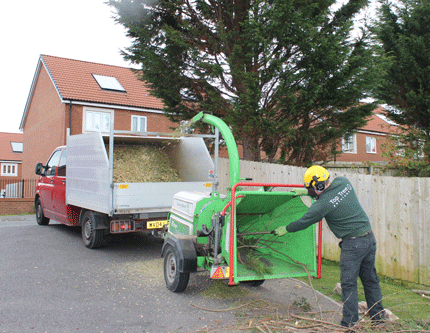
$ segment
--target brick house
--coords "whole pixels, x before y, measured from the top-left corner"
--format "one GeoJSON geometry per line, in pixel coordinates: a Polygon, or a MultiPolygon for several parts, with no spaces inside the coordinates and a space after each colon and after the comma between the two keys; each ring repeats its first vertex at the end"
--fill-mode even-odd
{"type": "Polygon", "coordinates": [[[335,156],[334,161],[337,162],[388,162],[387,158],[382,156],[383,149],[381,145],[384,143],[389,134],[398,131],[398,125],[387,118],[384,114],[384,110],[382,107],[378,107],[368,119],[367,124],[361,128],[356,130],[351,136],[343,139],[338,148],[342,153],[335,156]]]}
{"type": "Polygon", "coordinates": [[[17,188],[15,184],[20,184],[22,177],[22,168],[23,146],[23,134],[17,133],[0,133],[0,197],[2,198],[7,196],[11,196],[11,193],[5,193],[17,188]]]}
{"type": "Polygon", "coordinates": [[[100,64],[45,55],[41,55],[39,59],[19,129],[23,131],[23,142],[25,147],[22,176],[26,178],[35,178],[34,169],[37,162],[45,163],[56,146],[65,145],[67,136],[93,131],[99,131],[108,134],[111,120],[113,118],[115,130],[125,130],[157,132],[171,132],[170,127],[174,126],[162,112],[163,102],[149,94],[149,90],[130,68],[100,64]]]}
{"type": "Polygon", "coordinates": [[[23,134],[17,133],[0,133],[0,180],[22,179],[22,166],[23,144],[23,134]]]}

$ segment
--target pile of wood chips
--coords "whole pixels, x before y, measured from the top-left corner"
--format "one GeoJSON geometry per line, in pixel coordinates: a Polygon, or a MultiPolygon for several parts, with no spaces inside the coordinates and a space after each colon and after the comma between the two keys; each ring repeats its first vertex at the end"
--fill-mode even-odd
{"type": "MultiPolygon", "coordinates": [[[[114,183],[130,183],[153,182],[181,182],[177,170],[174,169],[168,154],[160,144],[148,144],[142,145],[114,145],[114,162],[113,179],[114,183]]],[[[107,145],[107,152],[109,149],[107,145]]]]}

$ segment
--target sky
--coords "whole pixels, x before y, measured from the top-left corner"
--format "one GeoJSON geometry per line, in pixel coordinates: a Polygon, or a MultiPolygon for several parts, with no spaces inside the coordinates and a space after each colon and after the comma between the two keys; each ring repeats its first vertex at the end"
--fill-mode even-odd
{"type": "Polygon", "coordinates": [[[19,132],[20,124],[39,58],[41,54],[126,67],[136,67],[123,60],[120,51],[131,44],[131,40],[126,37],[125,29],[113,20],[113,8],[106,5],[103,0],[12,0],[2,3],[2,17],[0,21],[0,43],[1,47],[0,56],[0,132],[19,132]]]}
{"type": "Polygon", "coordinates": [[[2,17],[0,21],[0,73],[1,77],[0,84],[0,132],[19,132],[19,127],[29,93],[39,57],[42,54],[80,60],[127,67],[136,67],[123,60],[120,51],[131,44],[131,40],[126,37],[125,29],[113,20],[113,9],[105,4],[103,0],[9,0],[2,3],[2,17]]]}

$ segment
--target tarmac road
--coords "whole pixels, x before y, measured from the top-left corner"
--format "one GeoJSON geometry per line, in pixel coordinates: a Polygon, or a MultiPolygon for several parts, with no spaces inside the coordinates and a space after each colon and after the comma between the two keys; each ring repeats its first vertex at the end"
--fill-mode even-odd
{"type": "Polygon", "coordinates": [[[80,228],[72,228],[53,222],[46,226],[38,226],[34,215],[23,216],[0,216],[0,332],[35,332],[103,332],[107,333],[130,332],[195,332],[199,330],[215,330],[219,332],[231,332],[231,323],[235,323],[237,312],[233,311],[213,312],[202,309],[226,310],[257,299],[263,299],[277,307],[282,314],[296,300],[307,300],[313,309],[326,311],[339,309],[339,304],[321,294],[317,294],[319,306],[315,304],[315,294],[305,285],[293,279],[268,280],[262,286],[253,288],[240,286],[232,287],[232,298],[214,299],[207,291],[213,283],[207,272],[192,273],[187,289],[182,293],[171,293],[165,286],[163,274],[163,260],[160,256],[162,241],[143,233],[122,235],[111,239],[107,245],[97,250],[86,249],[82,241],[80,228]],[[235,288],[242,288],[247,291],[238,295],[235,288]]]}

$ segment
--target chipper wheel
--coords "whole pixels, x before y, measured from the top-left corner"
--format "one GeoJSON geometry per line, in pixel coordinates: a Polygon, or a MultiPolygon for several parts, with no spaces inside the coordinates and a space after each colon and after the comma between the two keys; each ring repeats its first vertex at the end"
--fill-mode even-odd
{"type": "Polygon", "coordinates": [[[252,281],[245,281],[241,282],[244,283],[250,286],[255,287],[260,286],[266,281],[264,280],[254,280],[252,281]]]}
{"type": "Polygon", "coordinates": [[[177,249],[174,247],[169,245],[165,251],[164,260],[164,276],[167,288],[174,292],[181,292],[185,290],[187,286],[189,280],[190,272],[183,273],[179,272],[179,255],[177,249]]]}

